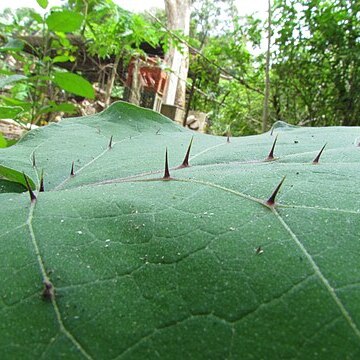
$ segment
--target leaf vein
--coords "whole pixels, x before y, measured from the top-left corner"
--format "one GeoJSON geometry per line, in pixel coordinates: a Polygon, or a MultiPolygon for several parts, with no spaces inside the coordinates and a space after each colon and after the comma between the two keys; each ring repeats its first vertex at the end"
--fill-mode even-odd
{"type": "MultiPolygon", "coordinates": [[[[32,224],[35,206],[36,202],[32,202],[30,208],[28,218],[26,222],[30,233],[30,236],[40,270],[44,282],[51,283],[46,271],[44,263],[41,256],[40,251],[35,235],[32,224]]],[[[63,322],[61,314],[57,302],[54,296],[51,301],[56,317],[61,332],[70,340],[83,356],[87,359],[92,360],[92,358],[85,350],[78,341],[65,326],[63,322]]]]}
{"type": "Polygon", "coordinates": [[[334,289],[326,278],[321,271],[319,267],[305,247],[283,218],[274,207],[272,210],[274,214],[285,229],[303,253],[306,258],[311,265],[315,273],[324,285],[327,290],[335,303],[338,307],[341,313],[348,324],[354,332],[356,336],[360,339],[360,331],[355,323],[351,317],[351,316],[340,299],[337,295],[334,289]]]}

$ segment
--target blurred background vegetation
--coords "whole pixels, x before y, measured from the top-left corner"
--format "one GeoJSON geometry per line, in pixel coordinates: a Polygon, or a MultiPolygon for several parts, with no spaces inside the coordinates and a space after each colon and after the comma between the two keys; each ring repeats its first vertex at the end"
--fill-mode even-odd
{"type": "MultiPolygon", "coordinates": [[[[298,125],[319,126],[341,125],[348,126],[360,125],[360,2],[356,0],[275,0],[271,2],[270,21],[240,14],[232,0],[194,0],[191,5],[190,33],[187,37],[180,31],[168,31],[166,15],[163,10],[152,10],[155,17],[146,12],[134,14],[121,8],[110,0],[68,0],[61,6],[49,8],[48,0],[37,0],[38,5],[47,10],[42,15],[29,8],[5,9],[0,15],[0,119],[10,119],[25,128],[32,124],[41,126],[68,116],[85,115],[103,110],[112,102],[124,98],[130,83],[127,81],[129,65],[133,58],[145,59],[149,56],[163,58],[170,47],[189,48],[189,68],[187,80],[186,109],[204,112],[208,118],[207,132],[222,135],[230,133],[234,136],[260,133],[263,129],[263,119],[267,49],[264,43],[270,26],[269,100],[265,131],[275,122],[279,120],[298,125]]],[[[13,144],[11,133],[0,137],[0,147],[13,144]]],[[[162,63],[163,71],[170,71],[162,63]]]]}

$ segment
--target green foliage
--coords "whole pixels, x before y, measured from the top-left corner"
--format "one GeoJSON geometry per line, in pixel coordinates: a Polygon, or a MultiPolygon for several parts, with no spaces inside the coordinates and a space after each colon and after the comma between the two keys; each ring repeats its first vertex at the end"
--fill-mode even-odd
{"type": "Polygon", "coordinates": [[[299,128],[277,123],[271,132],[256,136],[227,139],[190,132],[158,114],[123,103],[117,103],[101,114],[84,118],[71,119],[29,132],[16,146],[1,151],[1,175],[23,184],[22,170],[29,176],[38,201],[31,202],[28,193],[13,192],[0,181],[1,259],[3,275],[0,279],[1,314],[0,345],[3,359],[26,358],[30,359],[63,357],[70,359],[286,359],[357,359],[360,355],[360,305],[358,256],[360,249],[358,235],[360,228],[358,187],[359,128],[299,128]],[[277,196],[275,207],[263,205],[284,175],[286,178],[277,196]],[[169,149],[171,180],[162,180],[165,146],[169,149]],[[189,141],[195,135],[188,168],[173,168],[181,164],[189,141]],[[275,161],[264,161],[276,136],[275,161]],[[312,161],[324,143],[328,143],[318,165],[313,165],[312,161]],[[38,192],[42,170],[44,174],[45,192],[38,192]],[[75,175],[70,177],[71,162],[74,161],[75,175]]]}
{"type": "Polygon", "coordinates": [[[48,5],[48,0],[36,0],[40,7],[43,7],[41,8],[46,9],[48,5]]]}
{"type": "MultiPolygon", "coordinates": [[[[78,74],[64,73],[60,72],[58,66],[62,63],[75,61],[77,49],[72,43],[68,33],[76,34],[87,46],[87,50],[90,54],[104,58],[115,55],[117,65],[121,56],[124,65],[133,56],[144,55],[140,48],[141,44],[145,42],[155,47],[161,42],[167,42],[164,30],[160,30],[158,26],[151,25],[143,16],[129,13],[116,5],[110,0],[91,0],[86,2],[73,0],[61,7],[52,8],[44,18],[30,9],[20,9],[13,14],[6,10],[6,24],[0,24],[0,29],[4,30],[7,43],[0,48],[0,71],[8,77],[0,79],[2,87],[13,81],[21,80],[20,76],[24,76],[25,81],[11,87],[6,87],[0,100],[0,105],[13,106],[22,106],[23,110],[21,114],[22,120],[40,124],[46,123],[54,117],[50,112],[61,111],[67,113],[74,113],[74,107],[62,106],[63,101],[67,104],[68,95],[62,91],[92,99],[96,96],[90,83],[78,74]],[[31,35],[35,33],[41,35],[41,43],[34,46],[27,43],[24,50],[25,35],[31,35]],[[6,55],[12,55],[17,63],[9,66],[7,61],[1,61],[1,53],[4,60],[6,55]],[[18,102],[12,105],[12,101],[18,102]]],[[[40,1],[39,5],[44,8],[48,6],[48,1],[40,1]]]]}
{"type": "MultiPolygon", "coordinates": [[[[360,44],[358,40],[360,31],[360,22],[358,16],[360,9],[360,2],[345,0],[330,1],[318,0],[313,1],[277,0],[273,5],[272,28],[273,37],[271,71],[270,123],[276,120],[282,120],[297,124],[322,125],[358,125],[360,120],[360,44]]],[[[236,12],[226,11],[228,2],[201,0],[195,2],[196,10],[193,15],[192,35],[197,41],[191,42],[206,55],[209,62],[197,57],[190,65],[190,75],[201,92],[197,92],[192,102],[192,107],[210,113],[212,118],[211,131],[215,133],[225,133],[231,123],[234,134],[256,133],[261,131],[262,102],[260,97],[264,87],[264,68],[265,58],[262,54],[258,55],[261,36],[265,37],[265,26],[255,17],[238,18],[236,12]],[[233,80],[227,85],[219,78],[220,70],[211,64],[216,64],[239,78],[243,79],[243,83],[233,80]]]]}
{"type": "Polygon", "coordinates": [[[44,114],[54,112],[64,112],[70,114],[72,114],[76,112],[76,107],[74,104],[70,103],[65,103],[57,104],[54,102],[50,101],[48,105],[43,107],[39,112],[42,114],[44,114]]]}
{"type": "Polygon", "coordinates": [[[54,82],[61,88],[65,90],[74,94],[88,98],[93,99],[95,95],[94,90],[91,84],[81,76],[72,73],[66,72],[54,72],[54,82]]]}
{"type": "MultiPolygon", "coordinates": [[[[0,105],[8,107],[7,117],[20,119],[25,122],[42,123],[51,118],[49,114],[55,112],[73,113],[75,108],[66,102],[66,97],[61,91],[62,89],[81,96],[94,98],[94,92],[90,83],[79,75],[62,73],[58,72],[54,65],[68,61],[74,61],[75,57],[71,55],[76,51],[76,47],[72,46],[65,33],[79,29],[83,21],[83,15],[67,10],[53,12],[44,18],[34,12],[27,9],[21,9],[14,14],[13,23],[4,27],[8,36],[8,41],[0,50],[1,54],[13,56],[17,63],[11,66],[6,61],[1,62],[3,75],[0,79],[0,88],[4,90],[0,100],[0,105]],[[20,34],[28,34],[32,31],[37,31],[42,28],[42,43],[36,47],[25,44],[32,49],[32,55],[25,51],[24,45],[27,38],[15,39],[20,34]],[[14,107],[12,111],[9,107],[14,107]]],[[[46,7],[47,3],[41,2],[46,7]]]]}
{"type": "MultiPolygon", "coordinates": [[[[13,145],[18,141],[15,139],[6,139],[0,132],[0,148],[1,148],[9,147],[13,145]]],[[[4,189],[12,189],[19,188],[19,184],[17,183],[12,182],[4,180],[3,180],[1,176],[0,177],[0,188],[2,187],[4,189]]],[[[26,190],[25,189],[24,187],[20,187],[21,189],[22,190],[18,192],[22,192],[26,190]]],[[[7,191],[3,191],[0,189],[0,192],[14,192],[11,190],[7,191]]],[[[1,112],[1,108],[0,110],[1,112]]]]}
{"type": "Polygon", "coordinates": [[[53,11],[46,19],[46,23],[50,31],[70,32],[74,32],[80,29],[84,19],[83,15],[79,13],[73,11],[67,10],[60,11],[53,11]]]}
{"type": "Polygon", "coordinates": [[[263,97],[260,93],[255,93],[247,89],[236,81],[231,81],[228,80],[220,82],[220,95],[218,97],[221,103],[213,105],[215,110],[214,113],[215,118],[210,115],[210,119],[214,119],[211,128],[211,132],[215,134],[230,134],[236,136],[243,134],[253,134],[261,132],[261,115],[263,103],[263,97]]]}
{"type": "Polygon", "coordinates": [[[27,77],[23,75],[12,75],[8,76],[0,77],[0,89],[1,89],[10,84],[12,84],[19,81],[27,79],[27,77]]]}
{"type": "Polygon", "coordinates": [[[23,110],[23,108],[19,106],[0,106],[0,119],[12,119],[16,118],[18,114],[20,114],[23,110]]]}
{"type": "MultiPolygon", "coordinates": [[[[7,142],[6,140],[0,132],[0,148],[5,148],[7,146],[7,142]]],[[[1,107],[0,109],[0,114],[1,112],[1,107]]]]}
{"type": "Polygon", "coordinates": [[[114,54],[121,54],[128,57],[144,53],[140,50],[140,46],[144,41],[155,47],[161,42],[165,42],[166,38],[164,30],[146,20],[142,15],[133,14],[123,9],[116,5],[111,1],[103,1],[101,2],[96,2],[92,10],[87,16],[87,30],[85,36],[90,40],[89,45],[89,49],[90,53],[99,55],[101,57],[107,57],[114,54]]]}
{"type": "Polygon", "coordinates": [[[195,5],[193,16],[192,37],[198,41],[192,44],[197,47],[205,57],[197,56],[192,58],[190,64],[190,77],[199,91],[195,91],[190,108],[206,112],[210,115],[211,123],[210,131],[215,134],[224,134],[230,132],[234,135],[259,133],[261,129],[261,117],[263,98],[262,94],[264,71],[260,65],[263,59],[257,59],[249,50],[249,43],[254,49],[259,47],[261,38],[260,21],[252,16],[244,17],[239,16],[233,4],[221,1],[214,2],[208,1],[198,1],[195,5]],[[222,69],[226,71],[226,75],[222,69]]]}
{"type": "Polygon", "coordinates": [[[10,38],[9,40],[4,46],[0,47],[0,52],[15,51],[19,51],[23,50],[24,44],[24,42],[20,40],[10,38]]]}
{"type": "Polygon", "coordinates": [[[307,1],[290,1],[277,0],[275,4],[275,22],[276,50],[274,54],[273,77],[272,85],[276,111],[279,118],[294,122],[301,122],[320,125],[340,124],[345,125],[358,125],[360,117],[360,45],[359,41],[360,21],[357,15],[360,10],[360,3],[348,0],[325,1],[321,0],[307,1]]]}

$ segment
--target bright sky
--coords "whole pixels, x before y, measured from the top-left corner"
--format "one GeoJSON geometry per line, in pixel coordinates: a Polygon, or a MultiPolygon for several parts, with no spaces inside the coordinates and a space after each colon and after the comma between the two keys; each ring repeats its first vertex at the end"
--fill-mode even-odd
{"type": "MultiPolygon", "coordinates": [[[[268,0],[236,0],[235,2],[239,10],[240,15],[249,15],[252,13],[257,12],[260,18],[265,18],[266,14],[268,0]]],[[[112,0],[118,4],[125,9],[132,11],[142,11],[153,7],[164,8],[164,0],[112,0]]],[[[37,3],[36,0],[16,0],[14,1],[0,0],[0,11],[7,7],[13,8],[26,7],[34,8],[37,12],[44,12],[37,3]]],[[[59,5],[66,0],[49,0],[49,6],[54,6],[59,5]]]]}

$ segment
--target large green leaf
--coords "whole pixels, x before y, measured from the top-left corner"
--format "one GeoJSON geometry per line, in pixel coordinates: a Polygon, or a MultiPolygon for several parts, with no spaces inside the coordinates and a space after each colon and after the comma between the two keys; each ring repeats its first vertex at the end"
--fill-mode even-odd
{"type": "Polygon", "coordinates": [[[73,32],[80,29],[84,19],[84,16],[80,13],[69,10],[63,10],[61,11],[53,11],[46,19],[46,23],[48,26],[49,30],[63,32],[73,32]]]}
{"type": "Polygon", "coordinates": [[[93,99],[95,95],[94,94],[94,90],[91,84],[85,79],[79,75],[67,72],[54,72],[54,81],[58,86],[67,91],[77,95],[93,99]]]}
{"type": "Polygon", "coordinates": [[[31,131],[15,146],[0,151],[1,175],[19,183],[24,170],[38,190],[42,169],[44,173],[45,192],[34,191],[38,200],[31,202],[28,193],[7,192],[0,195],[1,234],[0,239],[2,275],[0,279],[1,312],[0,343],[3,359],[57,359],[286,359],[358,359],[360,355],[360,227],[359,128],[300,128],[277,124],[271,133],[232,140],[189,132],[158,114],[123,103],[117,103],[99,115],[73,119],[31,131]],[[173,168],[181,164],[192,135],[194,139],[189,168],[173,168]],[[264,204],[284,176],[285,180],[276,198],[275,207],[264,204]],[[164,153],[168,147],[171,180],[163,180],[164,153]],[[274,161],[265,160],[274,140],[278,136],[274,161]],[[318,164],[311,162],[325,143],[326,147],[318,164]],[[69,176],[73,160],[75,175],[69,176]]]}

